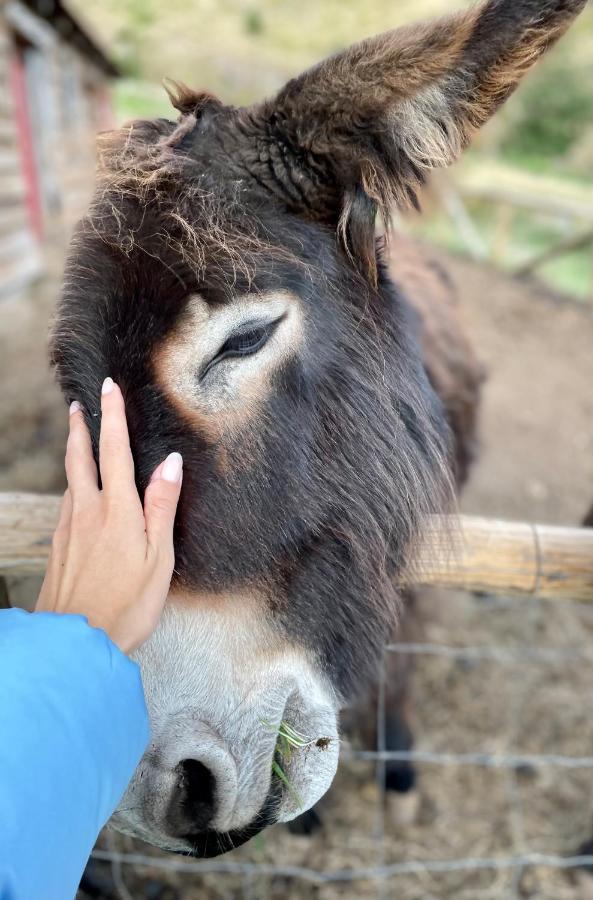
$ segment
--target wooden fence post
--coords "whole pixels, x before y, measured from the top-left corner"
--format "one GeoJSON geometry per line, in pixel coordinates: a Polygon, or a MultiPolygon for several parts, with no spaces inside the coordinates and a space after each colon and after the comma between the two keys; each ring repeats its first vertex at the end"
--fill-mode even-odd
{"type": "MultiPolygon", "coordinates": [[[[422,583],[500,595],[535,596],[543,599],[593,601],[593,529],[557,527],[462,516],[458,520],[435,516],[428,521],[413,569],[407,574],[406,583],[422,583]]],[[[43,572],[51,544],[51,536],[57,520],[60,498],[27,494],[0,494],[0,574],[43,572]]]]}

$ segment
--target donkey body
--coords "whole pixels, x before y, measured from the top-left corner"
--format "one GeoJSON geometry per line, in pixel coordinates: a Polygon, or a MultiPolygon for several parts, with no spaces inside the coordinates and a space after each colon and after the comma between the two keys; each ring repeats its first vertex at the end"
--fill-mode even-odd
{"type": "Polygon", "coordinates": [[[226,851],[275,821],[287,821],[317,801],[331,783],[338,759],[337,711],[371,679],[399,608],[394,582],[407,564],[426,515],[445,508],[452,491],[450,438],[446,412],[435,390],[438,374],[421,359],[422,329],[403,288],[390,276],[374,236],[377,214],[388,224],[390,208],[412,203],[429,169],[450,163],[512,91],[523,73],[578,14],[585,0],[493,0],[427,25],[388,33],[354,46],[290,82],[275,98],[250,108],[231,108],[207,94],[180,89],[173,98],[181,119],[138,122],[105,139],[96,198],[74,237],[51,351],[66,398],[81,400],[97,448],[99,388],[104,376],[114,376],[124,391],[139,490],[167,451],[179,450],[184,458],[184,483],[176,528],[176,571],[167,608],[155,635],[139,652],[153,738],[112,824],[167,849],[205,856],[226,851]],[[271,770],[282,720],[306,737],[307,747],[282,760],[292,791],[271,770]]]}

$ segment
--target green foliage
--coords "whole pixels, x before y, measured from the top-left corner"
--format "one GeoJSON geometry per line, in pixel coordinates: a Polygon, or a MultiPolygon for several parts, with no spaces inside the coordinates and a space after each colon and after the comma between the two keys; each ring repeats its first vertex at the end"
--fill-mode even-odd
{"type": "MultiPolygon", "coordinates": [[[[504,253],[501,258],[490,260],[498,266],[511,272],[566,237],[564,230],[565,223],[545,217],[540,219],[528,211],[519,211],[515,215],[508,229],[504,253]]],[[[536,270],[536,277],[554,290],[583,301],[591,299],[593,284],[593,258],[590,248],[585,248],[550,261],[536,270]]],[[[417,219],[413,222],[411,230],[413,234],[461,255],[467,254],[467,250],[458,229],[452,226],[451,220],[444,212],[440,211],[431,216],[417,219]]],[[[467,206],[473,221],[488,252],[493,254],[499,237],[495,206],[482,201],[475,201],[467,206]]]]}
{"type": "Polygon", "coordinates": [[[123,122],[133,119],[163,117],[173,119],[178,115],[171,105],[163,88],[130,78],[131,79],[120,79],[115,85],[115,107],[118,120],[123,122]]]}
{"type": "Polygon", "coordinates": [[[537,274],[541,280],[560,292],[584,301],[589,301],[593,295],[593,259],[590,248],[572,253],[546,263],[540,268],[537,274]]]}
{"type": "Polygon", "coordinates": [[[562,57],[556,56],[524,85],[512,124],[501,145],[502,151],[511,157],[554,158],[565,156],[591,125],[593,114],[593,72],[582,72],[581,67],[575,67],[563,53],[562,57]]]}
{"type": "Polygon", "coordinates": [[[248,34],[257,36],[263,34],[265,28],[265,24],[263,16],[260,10],[254,8],[248,11],[245,15],[245,29],[248,34]]]}
{"type": "Polygon", "coordinates": [[[135,31],[126,25],[119,31],[114,40],[112,55],[116,64],[124,76],[130,78],[137,78],[140,76],[141,68],[139,60],[137,41],[137,35],[135,31]]]}

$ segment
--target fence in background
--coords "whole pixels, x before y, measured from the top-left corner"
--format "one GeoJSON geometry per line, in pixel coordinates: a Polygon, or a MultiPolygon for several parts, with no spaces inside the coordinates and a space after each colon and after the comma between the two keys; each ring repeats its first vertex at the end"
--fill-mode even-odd
{"type": "MultiPolygon", "coordinates": [[[[345,757],[375,762],[378,788],[375,834],[376,852],[374,863],[368,866],[338,869],[237,861],[227,856],[202,861],[185,859],[177,856],[153,856],[143,853],[101,849],[94,850],[93,858],[111,863],[114,880],[122,900],[137,896],[130,893],[125,883],[126,874],[137,867],[148,867],[154,872],[173,872],[192,877],[215,874],[241,876],[243,896],[249,900],[260,895],[253,892],[254,878],[281,878],[292,883],[299,881],[312,887],[331,884],[352,886],[352,897],[356,897],[356,883],[369,881],[374,884],[377,900],[397,896],[397,881],[400,876],[506,871],[512,873],[509,897],[515,897],[523,872],[531,867],[563,870],[593,867],[593,853],[567,855],[534,852],[522,849],[523,807],[516,782],[517,772],[526,766],[533,769],[586,770],[593,772],[593,756],[573,756],[545,753],[530,754],[507,752],[444,753],[421,750],[406,752],[390,752],[385,749],[385,678],[381,682],[377,703],[378,738],[376,751],[345,750],[345,757]],[[510,811],[511,831],[518,849],[516,853],[492,857],[464,856],[452,859],[410,860],[389,864],[385,864],[385,811],[384,766],[390,760],[445,766],[471,766],[505,770],[511,801],[510,811]]],[[[493,662],[501,666],[518,662],[526,666],[545,666],[551,663],[581,664],[593,667],[593,647],[535,647],[531,644],[509,647],[492,645],[474,646],[456,646],[428,643],[394,643],[386,648],[387,652],[417,657],[436,656],[457,661],[493,662]]],[[[525,612],[525,603],[521,602],[517,612],[525,612]]],[[[593,808],[593,791],[589,801],[593,808]]]]}
{"type": "Polygon", "coordinates": [[[548,262],[593,245],[593,193],[588,187],[519,170],[490,160],[476,165],[466,163],[455,175],[443,174],[431,182],[432,194],[452,221],[469,255],[477,261],[489,260],[496,264],[504,264],[512,237],[512,223],[520,211],[528,212],[533,218],[544,218],[562,224],[562,236],[547,247],[511,269],[518,276],[532,275],[548,262]],[[493,210],[495,226],[493,238],[489,246],[469,211],[468,204],[476,201],[486,203],[493,210]]]}
{"type": "MultiPolygon", "coordinates": [[[[195,877],[211,874],[241,876],[243,896],[249,900],[259,896],[254,890],[255,878],[279,878],[312,886],[333,884],[352,885],[353,898],[359,882],[372,882],[378,900],[397,895],[397,879],[403,876],[442,875],[459,872],[509,871],[511,884],[508,897],[517,897],[522,874],[532,867],[562,870],[593,867],[593,853],[567,855],[532,852],[524,838],[523,803],[516,779],[521,769],[591,770],[593,783],[593,755],[573,756],[556,753],[514,753],[512,743],[531,682],[518,685],[509,706],[508,746],[504,753],[479,750],[466,753],[444,752],[423,748],[401,753],[386,748],[386,682],[384,673],[379,686],[377,705],[377,747],[372,752],[344,748],[344,756],[374,763],[378,789],[374,838],[375,851],[373,865],[340,869],[239,861],[226,857],[204,860],[96,848],[93,858],[111,863],[114,884],[121,900],[133,898],[125,878],[137,867],[195,877]],[[497,856],[461,856],[450,859],[410,860],[386,863],[386,837],[385,766],[390,760],[442,767],[465,766],[505,771],[513,854],[497,856]]],[[[593,529],[541,529],[537,527],[464,519],[460,554],[455,554],[444,569],[435,562],[435,540],[429,541],[423,561],[437,573],[431,580],[465,588],[481,587],[503,597],[510,592],[524,595],[517,603],[517,614],[523,617],[522,646],[455,646],[433,643],[391,643],[386,653],[417,657],[438,657],[461,662],[489,662],[501,667],[511,664],[544,667],[551,664],[593,666],[593,646],[537,646],[533,610],[542,608],[542,597],[593,600],[593,529]]],[[[38,571],[46,555],[57,507],[55,498],[0,495],[0,571],[38,571]]],[[[442,534],[437,522],[436,535],[442,534]]],[[[593,790],[589,799],[593,809],[593,790]]]]}
{"type": "MultiPolygon", "coordinates": [[[[401,584],[428,584],[467,590],[555,600],[580,600],[593,603],[593,529],[549,526],[464,516],[455,517],[433,516],[423,524],[422,545],[417,548],[414,567],[401,584]]],[[[0,493],[0,575],[44,572],[51,545],[51,537],[57,521],[60,497],[20,493],[0,493]]]]}

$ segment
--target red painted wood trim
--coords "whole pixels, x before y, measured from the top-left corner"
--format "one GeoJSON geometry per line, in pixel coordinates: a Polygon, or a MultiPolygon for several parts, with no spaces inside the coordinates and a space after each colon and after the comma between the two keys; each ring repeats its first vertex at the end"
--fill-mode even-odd
{"type": "Polygon", "coordinates": [[[31,225],[34,233],[40,241],[43,237],[43,212],[41,195],[33,142],[32,129],[24,63],[23,58],[16,53],[11,55],[10,66],[10,84],[14,105],[14,112],[17,128],[22,168],[26,186],[26,201],[31,225]]]}

